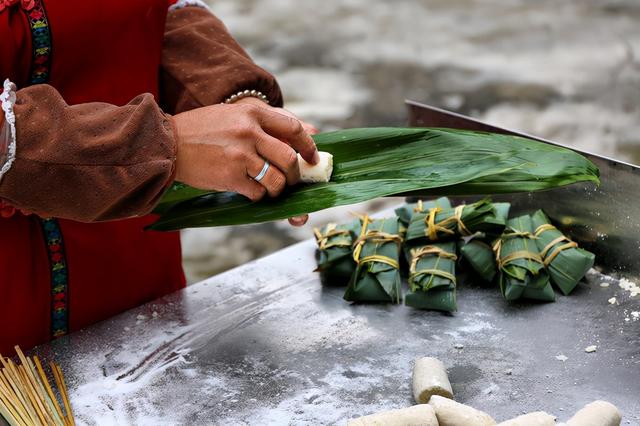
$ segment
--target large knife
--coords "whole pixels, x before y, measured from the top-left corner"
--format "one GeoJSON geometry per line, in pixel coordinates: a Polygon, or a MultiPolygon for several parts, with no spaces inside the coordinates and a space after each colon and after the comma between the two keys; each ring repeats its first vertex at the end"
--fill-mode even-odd
{"type": "MultiPolygon", "coordinates": [[[[541,207],[553,221],[574,239],[597,254],[597,264],[607,271],[617,270],[631,276],[640,277],[640,168],[632,164],[592,153],[581,151],[573,147],[516,131],[499,127],[459,114],[410,100],[406,101],[409,111],[409,125],[415,127],[442,127],[516,135],[571,149],[585,155],[599,167],[601,176],[601,186],[596,188],[591,184],[580,183],[561,188],[535,193],[501,195],[493,197],[495,200],[512,202],[512,214],[532,212],[541,207]]],[[[468,197],[464,200],[471,200],[475,198],[468,197]]]]}

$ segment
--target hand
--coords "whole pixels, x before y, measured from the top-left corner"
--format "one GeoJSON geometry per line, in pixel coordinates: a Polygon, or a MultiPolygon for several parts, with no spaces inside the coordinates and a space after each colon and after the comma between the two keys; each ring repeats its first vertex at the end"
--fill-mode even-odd
{"type": "MultiPolygon", "coordinates": [[[[236,102],[236,104],[241,104],[241,103],[253,105],[264,108],[269,108],[274,111],[297,120],[301,123],[306,132],[311,135],[319,132],[316,127],[299,119],[295,114],[283,108],[275,108],[268,105],[261,100],[254,97],[245,97],[236,102]]],[[[304,226],[309,219],[309,215],[305,215],[289,218],[288,221],[292,226],[299,227],[304,226]]]]}
{"type": "Polygon", "coordinates": [[[247,104],[269,109],[273,111],[287,116],[299,121],[307,133],[311,135],[318,133],[318,129],[314,126],[299,119],[295,114],[284,108],[278,107],[272,107],[267,104],[263,101],[257,98],[253,97],[246,97],[239,100],[234,103],[237,104],[247,104]]]}
{"type": "Polygon", "coordinates": [[[178,141],[178,147],[176,163],[176,180],[200,189],[237,192],[255,201],[259,200],[267,193],[273,197],[279,195],[287,184],[292,185],[299,181],[299,173],[296,151],[308,162],[315,164],[318,160],[317,150],[312,139],[306,131],[300,121],[288,115],[276,112],[274,108],[267,108],[245,103],[236,103],[231,105],[223,104],[200,108],[175,115],[173,119],[178,141]],[[269,161],[271,166],[259,184],[252,177],[257,176],[263,167],[265,160],[269,161]]]}

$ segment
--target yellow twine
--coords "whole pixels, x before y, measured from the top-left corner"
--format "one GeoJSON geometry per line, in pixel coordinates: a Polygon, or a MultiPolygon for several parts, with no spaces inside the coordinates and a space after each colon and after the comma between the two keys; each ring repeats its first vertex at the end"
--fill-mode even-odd
{"type": "Polygon", "coordinates": [[[384,243],[393,242],[397,244],[399,250],[402,244],[402,238],[398,235],[388,233],[376,230],[367,230],[370,223],[370,219],[368,215],[362,216],[362,226],[360,235],[354,243],[353,257],[356,263],[359,264],[373,262],[379,262],[387,264],[395,269],[399,269],[399,265],[398,261],[387,256],[379,255],[371,255],[360,259],[360,257],[364,244],[368,241],[375,243],[384,243]]]}
{"type": "MultiPolygon", "coordinates": [[[[573,241],[561,233],[561,235],[553,240],[547,244],[541,252],[541,256],[544,260],[544,264],[547,268],[557,256],[564,250],[578,247],[578,244],[573,241]],[[547,256],[548,252],[557,244],[562,243],[560,242],[566,241],[566,243],[559,246],[554,249],[549,256],[547,256]]],[[[535,235],[538,236],[544,232],[552,230],[556,230],[560,232],[556,227],[550,224],[543,224],[538,227],[535,232],[535,235]]]]}
{"type": "Polygon", "coordinates": [[[462,214],[465,207],[465,205],[460,205],[456,207],[454,212],[457,223],[458,229],[461,235],[465,236],[469,236],[473,234],[466,228],[466,227],[462,220],[462,214]]]}
{"type": "Polygon", "coordinates": [[[423,201],[418,199],[416,207],[414,207],[413,212],[415,213],[419,213],[423,212],[424,208],[423,205],[423,201]]]}
{"type": "Polygon", "coordinates": [[[470,236],[472,234],[462,221],[462,215],[465,205],[459,205],[454,210],[454,215],[447,218],[437,223],[435,223],[436,215],[443,210],[437,207],[430,209],[425,219],[426,228],[425,233],[429,240],[434,241],[438,241],[438,231],[450,235],[454,235],[457,233],[445,226],[455,222],[458,233],[463,236],[470,236]]]}
{"type": "Polygon", "coordinates": [[[425,274],[426,275],[434,275],[449,279],[455,286],[456,282],[456,277],[448,272],[436,269],[421,269],[411,274],[409,278],[410,281],[414,281],[417,276],[425,274]]]}
{"type": "Polygon", "coordinates": [[[426,229],[426,236],[432,241],[436,241],[438,238],[438,231],[451,235],[455,235],[455,232],[449,229],[444,226],[453,221],[455,221],[455,217],[450,217],[438,223],[435,223],[435,219],[437,214],[443,210],[438,207],[429,209],[429,214],[425,217],[426,229]]]}
{"type": "Polygon", "coordinates": [[[502,243],[505,239],[520,237],[522,238],[535,239],[536,237],[529,232],[521,232],[514,232],[505,234],[494,244],[493,249],[495,253],[498,268],[501,268],[510,262],[519,259],[528,259],[543,264],[544,263],[540,254],[523,250],[512,253],[504,257],[501,257],[502,243]]]}
{"type": "Polygon", "coordinates": [[[342,235],[349,236],[350,232],[347,230],[336,230],[337,225],[334,223],[329,223],[326,227],[326,233],[322,234],[318,228],[314,228],[313,232],[320,250],[324,250],[333,247],[349,247],[352,245],[351,242],[345,241],[337,241],[329,243],[329,239],[336,236],[342,235]]]}
{"type": "Polygon", "coordinates": [[[362,264],[374,262],[384,263],[394,268],[395,269],[399,269],[399,265],[398,261],[387,256],[379,255],[371,255],[362,258],[358,261],[358,264],[362,264]]]}
{"type": "Polygon", "coordinates": [[[457,256],[453,253],[450,253],[438,247],[432,246],[425,246],[418,249],[412,249],[411,251],[412,259],[410,267],[410,273],[409,280],[412,281],[419,275],[428,274],[434,275],[446,278],[450,280],[456,285],[456,277],[448,272],[436,269],[426,269],[416,270],[418,261],[422,258],[432,255],[453,260],[453,261],[457,260],[457,256]]]}
{"type": "Polygon", "coordinates": [[[534,235],[537,237],[541,234],[546,231],[553,230],[557,230],[557,228],[551,224],[550,224],[546,223],[548,224],[543,224],[536,228],[534,235]]]}

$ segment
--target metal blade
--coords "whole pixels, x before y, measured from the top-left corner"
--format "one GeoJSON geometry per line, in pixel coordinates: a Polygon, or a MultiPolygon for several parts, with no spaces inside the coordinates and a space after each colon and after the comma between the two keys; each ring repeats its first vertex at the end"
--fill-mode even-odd
{"type": "MultiPolygon", "coordinates": [[[[633,276],[640,277],[640,221],[638,217],[640,210],[640,168],[631,164],[580,150],[558,143],[524,133],[502,128],[462,115],[413,101],[406,101],[409,111],[409,125],[415,127],[443,127],[517,135],[574,150],[586,156],[600,168],[601,186],[597,188],[587,183],[581,183],[543,192],[491,196],[496,201],[512,202],[512,216],[520,214],[532,213],[541,207],[553,221],[560,228],[570,237],[597,255],[597,265],[608,271],[615,270],[633,276]]],[[[482,197],[456,197],[460,201],[472,201],[482,197]]]]}

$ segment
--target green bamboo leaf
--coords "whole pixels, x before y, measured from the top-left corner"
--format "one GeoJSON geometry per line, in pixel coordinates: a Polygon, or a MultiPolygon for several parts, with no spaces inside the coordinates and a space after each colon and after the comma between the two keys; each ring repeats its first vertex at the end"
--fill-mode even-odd
{"type": "Polygon", "coordinates": [[[479,238],[474,238],[466,242],[461,244],[460,251],[462,256],[481,279],[488,283],[492,282],[497,272],[495,256],[491,246],[486,242],[479,238]]]}
{"type": "Polygon", "coordinates": [[[196,198],[203,195],[213,193],[210,191],[202,190],[191,187],[182,183],[177,182],[170,186],[163,195],[162,199],[155,208],[154,213],[162,213],[174,205],[180,202],[196,198]]]}
{"type": "Polygon", "coordinates": [[[330,182],[292,187],[275,199],[267,198],[255,203],[237,194],[225,193],[193,194],[186,188],[170,190],[160,204],[161,218],[150,228],[158,230],[173,230],[191,227],[202,227],[266,222],[304,214],[336,206],[352,204],[380,197],[415,191],[426,194],[466,195],[533,191],[552,188],[581,181],[599,182],[597,167],[584,157],[567,149],[515,136],[447,129],[411,128],[364,128],[325,133],[314,136],[318,149],[334,154],[334,172],[330,182]]]}

